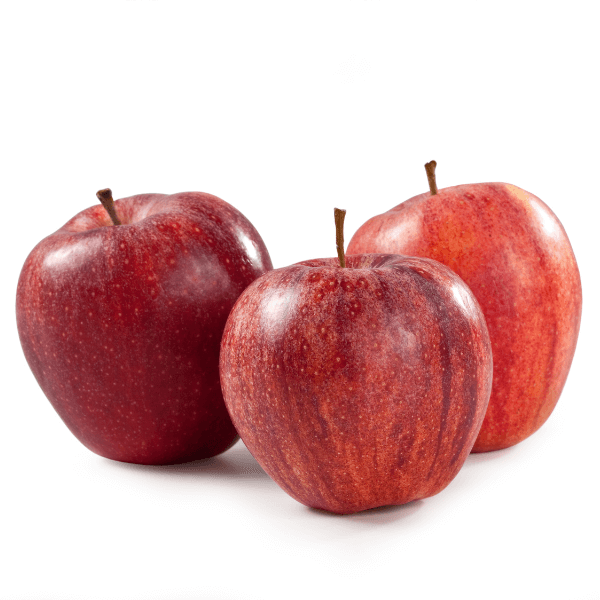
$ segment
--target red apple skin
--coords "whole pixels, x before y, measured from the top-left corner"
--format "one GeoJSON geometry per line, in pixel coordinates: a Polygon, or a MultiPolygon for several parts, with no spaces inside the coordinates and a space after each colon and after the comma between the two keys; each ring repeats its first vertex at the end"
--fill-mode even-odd
{"type": "Polygon", "coordinates": [[[491,451],[513,446],[531,435],[548,419],[562,392],[574,354],[579,330],[582,306],[581,282],[576,260],[564,228],[550,209],[537,197],[515,186],[503,183],[487,183],[455,186],[440,190],[437,195],[421,194],[366,222],[354,235],[348,247],[348,252],[392,252],[432,258],[450,267],[469,285],[485,314],[493,349],[494,381],[488,410],[473,452],[491,451]]]}
{"type": "Polygon", "coordinates": [[[471,450],[484,416],[491,388],[492,362],[489,338],[483,314],[466,285],[445,266],[427,259],[385,255],[346,256],[348,268],[340,268],[337,259],[319,259],[272,271],[259,278],[240,296],[227,321],[221,348],[221,382],[226,405],[246,446],[269,475],[291,496],[307,506],[345,514],[381,506],[402,504],[439,493],[454,478],[471,450]]]}
{"type": "Polygon", "coordinates": [[[40,242],[26,260],[18,284],[16,311],[19,334],[25,356],[41,388],[67,426],[86,447],[101,456],[120,461],[143,464],[172,464],[213,456],[229,448],[238,438],[225,407],[219,383],[218,362],[220,340],[229,311],[242,291],[257,277],[272,267],[269,255],[257,231],[241,213],[221,199],[208,194],[192,192],[171,195],[143,194],[115,201],[115,209],[124,225],[114,227],[101,204],[82,211],[59,230],[40,242]]]}

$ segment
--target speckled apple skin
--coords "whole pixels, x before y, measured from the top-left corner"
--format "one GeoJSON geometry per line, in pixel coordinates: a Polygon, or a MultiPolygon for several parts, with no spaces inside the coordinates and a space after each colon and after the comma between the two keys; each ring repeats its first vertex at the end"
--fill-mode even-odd
{"type": "Polygon", "coordinates": [[[427,259],[382,255],[347,256],[348,268],[340,268],[337,259],[312,260],[269,272],[250,285],[236,303],[227,322],[221,346],[221,380],[225,401],[240,436],[265,471],[291,496],[307,506],[344,514],[386,505],[398,505],[437,494],[455,477],[470,451],[483,420],[491,388],[492,362],[489,338],[483,314],[466,285],[445,266],[427,259]]]}
{"type": "Polygon", "coordinates": [[[144,464],[177,463],[212,456],[224,451],[238,439],[225,407],[219,383],[218,362],[220,340],[228,314],[241,292],[257,277],[272,267],[269,255],[257,231],[241,213],[222,200],[208,194],[192,192],[171,195],[141,194],[114,202],[123,225],[114,227],[101,204],[83,211],[56,232],[39,243],[26,260],[18,284],[16,312],[19,333],[24,354],[42,390],[72,433],[93,452],[114,460],[144,464]]]}
{"type": "Polygon", "coordinates": [[[354,235],[348,247],[348,252],[392,252],[432,258],[450,267],[470,286],[485,314],[493,349],[494,377],[492,393],[486,417],[473,451],[482,452],[510,447],[530,436],[548,419],[562,392],[574,355],[580,324],[582,305],[581,281],[575,257],[565,231],[557,217],[539,198],[515,186],[501,183],[463,185],[441,189],[437,195],[421,194],[366,222],[354,235]]]}

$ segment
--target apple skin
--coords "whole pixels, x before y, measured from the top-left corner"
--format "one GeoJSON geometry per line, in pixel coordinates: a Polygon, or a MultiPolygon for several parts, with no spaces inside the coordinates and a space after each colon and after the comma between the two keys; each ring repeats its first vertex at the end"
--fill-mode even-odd
{"type": "Polygon", "coordinates": [[[218,362],[220,340],[229,311],[242,291],[256,278],[272,267],[268,252],[257,231],[241,213],[223,200],[208,194],[191,192],[170,195],[144,194],[115,201],[115,208],[124,225],[114,227],[101,204],[82,211],[55,233],[42,240],[26,259],[18,284],[16,309],[18,329],[24,354],[42,390],[72,433],[88,448],[101,456],[120,461],[152,465],[178,463],[217,455],[239,439],[225,408],[219,383],[218,362]]]}
{"type": "Polygon", "coordinates": [[[489,338],[483,314],[466,285],[449,268],[427,259],[385,255],[346,256],[348,268],[340,268],[337,259],[311,260],[267,273],[250,285],[237,301],[227,321],[221,345],[221,383],[227,408],[244,443],[267,473],[291,496],[307,506],[344,514],[386,505],[398,505],[437,494],[455,477],[472,448],[484,416],[491,388],[492,362],[489,338]]]}
{"type": "Polygon", "coordinates": [[[485,314],[493,349],[494,381],[488,410],[473,452],[491,451],[513,446],[531,435],[548,419],[562,392],[574,354],[581,320],[582,298],[581,282],[576,260],[564,228],[551,210],[537,197],[515,186],[503,183],[486,183],[455,186],[439,190],[437,195],[421,194],[366,222],[354,235],[348,247],[348,252],[392,252],[432,258],[450,267],[469,285],[485,314]]]}

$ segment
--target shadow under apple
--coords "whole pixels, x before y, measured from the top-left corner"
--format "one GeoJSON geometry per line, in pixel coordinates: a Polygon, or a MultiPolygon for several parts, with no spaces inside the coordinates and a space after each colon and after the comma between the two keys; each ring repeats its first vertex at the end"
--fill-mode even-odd
{"type": "Polygon", "coordinates": [[[272,481],[250,453],[243,443],[238,442],[225,452],[217,456],[181,464],[156,466],[142,465],[106,460],[106,464],[128,470],[158,474],[169,477],[185,477],[196,478],[205,476],[210,477],[220,477],[250,480],[257,482],[272,481]]]}
{"type": "Polygon", "coordinates": [[[400,505],[390,505],[373,508],[351,514],[343,515],[333,513],[325,510],[314,508],[306,508],[308,512],[318,517],[322,517],[334,519],[342,519],[351,522],[371,525],[384,525],[388,523],[400,521],[410,517],[426,504],[424,500],[416,500],[406,504],[400,505]]]}
{"type": "Polygon", "coordinates": [[[478,464],[492,462],[506,457],[515,452],[515,445],[504,449],[480,453],[471,453],[467,458],[462,468],[466,470],[470,470],[478,464]]]}

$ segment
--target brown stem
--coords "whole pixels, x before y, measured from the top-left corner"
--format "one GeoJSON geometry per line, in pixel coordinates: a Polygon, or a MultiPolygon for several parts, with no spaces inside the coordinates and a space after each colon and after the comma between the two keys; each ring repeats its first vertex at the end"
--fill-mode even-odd
{"type": "Polygon", "coordinates": [[[436,195],[438,192],[437,184],[436,183],[435,170],[437,165],[436,161],[431,161],[427,163],[426,162],[425,167],[428,179],[431,195],[436,195]]]}
{"type": "Polygon", "coordinates": [[[122,224],[116,213],[113,199],[112,195],[112,191],[108,188],[100,190],[96,193],[97,197],[100,201],[109,215],[112,221],[113,225],[117,226],[122,224]]]}
{"type": "Polygon", "coordinates": [[[345,268],[346,266],[345,256],[344,249],[344,245],[343,228],[346,212],[346,210],[334,208],[334,216],[336,228],[336,243],[338,256],[341,268],[345,268]]]}

